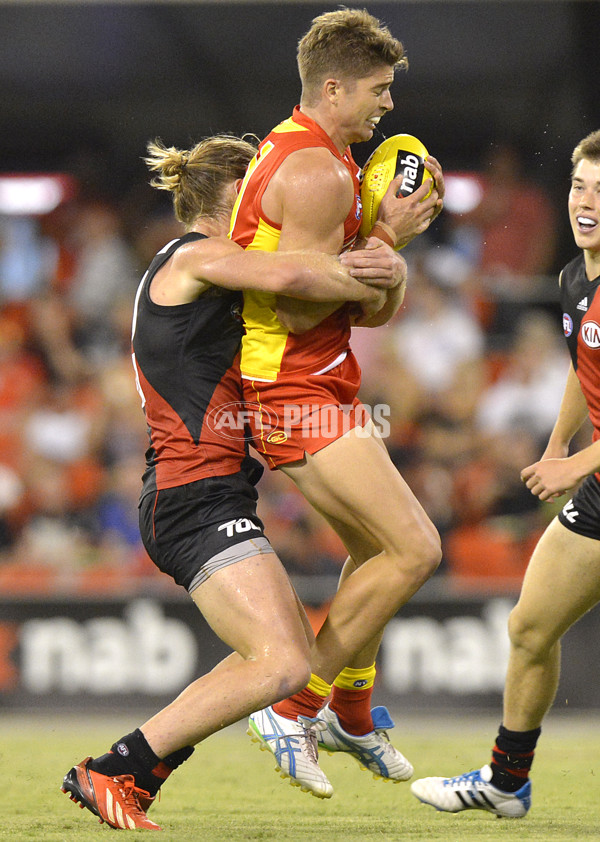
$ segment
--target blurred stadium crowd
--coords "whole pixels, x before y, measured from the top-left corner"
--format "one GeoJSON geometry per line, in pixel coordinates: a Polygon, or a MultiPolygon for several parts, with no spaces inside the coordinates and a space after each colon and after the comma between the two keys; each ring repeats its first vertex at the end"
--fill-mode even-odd
{"type": "MultiPolygon", "coordinates": [[[[520,482],[519,470],[540,457],[557,412],[569,363],[561,334],[555,266],[558,211],[542,188],[521,178],[513,149],[495,145],[485,169],[469,178],[449,178],[448,206],[433,230],[406,248],[410,284],[403,309],[390,324],[375,330],[355,329],[352,343],[363,369],[362,400],[370,406],[389,406],[390,435],[386,441],[396,464],[442,534],[445,559],[437,575],[461,588],[516,588],[534,543],[557,507],[539,503],[520,482]]],[[[117,201],[74,184],[71,195],[47,213],[0,213],[0,586],[5,593],[100,592],[115,588],[174,587],[147,559],[137,531],[137,503],[147,435],[130,359],[131,312],[138,281],[155,252],[181,230],[144,182],[117,201]]],[[[291,574],[338,574],[346,554],[338,539],[310,508],[285,476],[267,472],[260,483],[260,512],[271,540],[291,574]]]]}

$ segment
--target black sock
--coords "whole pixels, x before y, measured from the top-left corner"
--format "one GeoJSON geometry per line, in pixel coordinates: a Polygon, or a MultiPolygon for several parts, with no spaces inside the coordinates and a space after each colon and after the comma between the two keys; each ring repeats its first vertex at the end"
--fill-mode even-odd
{"type": "Polygon", "coordinates": [[[190,747],[185,747],[172,753],[162,760],[154,753],[140,730],[135,731],[123,737],[112,746],[109,752],[93,760],[90,765],[92,770],[108,776],[133,775],[137,787],[148,792],[153,797],[169,774],[190,756],[194,749],[190,747]]]}
{"type": "Polygon", "coordinates": [[[541,732],[541,727],[524,732],[510,731],[501,724],[493,751],[491,764],[492,774],[491,784],[499,789],[508,792],[514,792],[521,788],[527,780],[532,763],[537,742],[541,732]]]}
{"type": "Polygon", "coordinates": [[[155,796],[159,789],[170,774],[191,756],[195,749],[190,746],[186,746],[168,755],[160,761],[152,770],[152,774],[153,780],[145,787],[151,796],[155,796]]]}

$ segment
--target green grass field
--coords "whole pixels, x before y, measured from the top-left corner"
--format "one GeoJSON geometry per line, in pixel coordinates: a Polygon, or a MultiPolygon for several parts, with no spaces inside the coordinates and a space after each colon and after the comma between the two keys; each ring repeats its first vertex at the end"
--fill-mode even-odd
{"type": "MultiPolygon", "coordinates": [[[[534,766],[532,810],[524,820],[499,820],[489,814],[475,811],[454,815],[439,813],[416,802],[407,785],[377,782],[347,756],[322,756],[322,765],[336,789],[332,799],[323,803],[278,778],[271,755],[256,748],[239,724],[208,740],[165,786],[161,801],[152,807],[151,817],[164,827],[164,842],[262,840],[301,842],[360,840],[364,842],[439,840],[446,842],[493,842],[510,839],[572,842],[582,839],[600,840],[600,720],[595,718],[548,718],[534,766]]],[[[59,791],[64,772],[87,754],[102,754],[117,737],[140,724],[138,718],[90,719],[5,715],[0,717],[0,839],[48,842],[112,839],[113,831],[86,810],[81,810],[59,791]]],[[[487,761],[497,721],[467,716],[462,719],[408,718],[393,731],[397,744],[415,764],[416,776],[462,773],[487,761]]]]}

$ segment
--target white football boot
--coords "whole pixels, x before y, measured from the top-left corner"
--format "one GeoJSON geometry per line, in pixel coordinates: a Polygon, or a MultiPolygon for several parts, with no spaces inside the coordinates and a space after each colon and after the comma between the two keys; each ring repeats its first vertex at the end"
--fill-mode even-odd
{"type": "Polygon", "coordinates": [[[491,785],[492,770],[488,764],[480,769],[453,778],[430,777],[417,780],[411,784],[411,791],[421,802],[433,806],[438,810],[454,813],[466,810],[477,809],[488,811],[499,817],[512,818],[520,818],[525,816],[531,805],[531,784],[528,780],[520,789],[513,793],[502,791],[491,785]]]}
{"type": "Polygon", "coordinates": [[[407,781],[412,777],[414,769],[410,762],[390,743],[387,731],[395,726],[385,706],[374,707],[371,712],[374,730],[362,736],[351,735],[343,729],[336,714],[327,705],[318,713],[318,719],[327,726],[318,732],[318,744],[320,749],[329,753],[346,752],[356,759],[362,768],[372,772],[374,777],[395,782],[407,781]]]}
{"type": "Polygon", "coordinates": [[[330,798],[333,793],[333,787],[318,764],[317,732],[322,726],[318,721],[300,716],[296,722],[274,712],[271,706],[252,714],[249,718],[249,727],[247,732],[254,742],[259,742],[261,750],[269,750],[276,758],[276,768],[284,778],[289,778],[291,784],[319,798],[330,798]]]}

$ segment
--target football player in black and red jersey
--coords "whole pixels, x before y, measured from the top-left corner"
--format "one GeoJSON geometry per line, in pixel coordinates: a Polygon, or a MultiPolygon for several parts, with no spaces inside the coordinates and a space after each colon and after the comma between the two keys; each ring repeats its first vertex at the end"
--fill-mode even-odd
{"type": "Polygon", "coordinates": [[[189,151],[167,148],[160,142],[149,143],[147,165],[157,174],[152,186],[172,192],[175,214],[188,232],[169,243],[156,255],[140,283],[134,306],[132,349],[136,381],[144,407],[150,440],[140,501],[140,530],[148,553],[159,568],[187,590],[213,630],[234,651],[228,658],[184,689],[174,701],[134,731],[117,740],[108,753],[75,765],[64,778],[62,790],[114,828],[161,830],[145,813],[163,782],[173,770],[191,755],[194,745],[229,724],[304,687],[310,678],[310,646],[314,638],[302,607],[284,569],[266,537],[256,511],[256,487],[263,467],[248,455],[238,353],[244,329],[241,320],[242,290],[253,289],[320,301],[354,301],[367,309],[380,306],[386,290],[406,280],[406,262],[379,240],[341,260],[328,254],[246,252],[226,236],[235,195],[256,148],[241,138],[218,136],[202,141],[189,151]]]}
{"type": "Polygon", "coordinates": [[[510,653],[504,693],[503,717],[489,763],[481,769],[451,778],[434,777],[415,780],[411,789],[417,798],[441,811],[458,812],[467,809],[482,809],[505,817],[523,817],[532,804],[529,773],[544,716],[553,704],[559,682],[561,638],[571,626],[600,601],[600,292],[600,130],[586,136],[573,150],[571,186],[568,201],[569,218],[575,242],[582,251],[560,274],[560,294],[564,332],[572,360],[559,413],[542,459],[522,470],[521,479],[541,501],[554,500],[575,487],[575,493],[545,530],[531,557],[518,602],[509,619],[510,653]],[[570,442],[589,416],[593,427],[593,443],[569,455],[570,442]]]}

